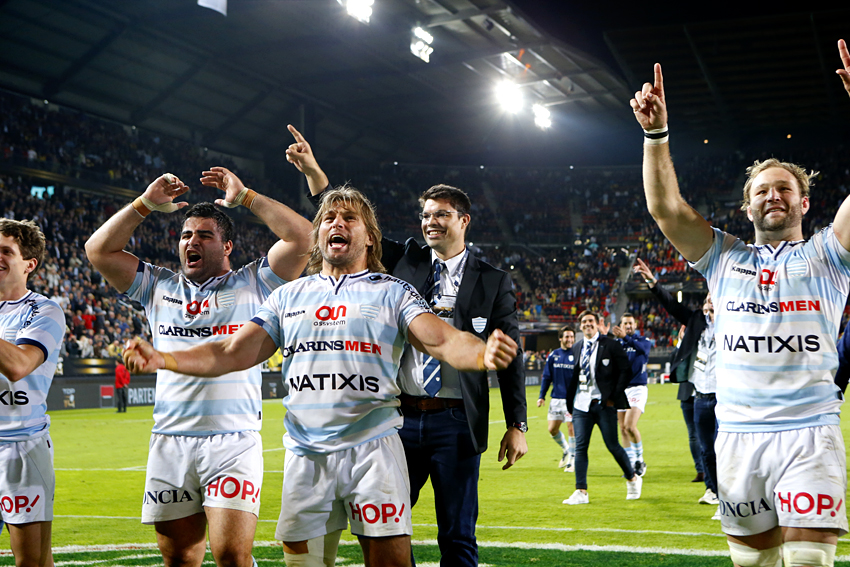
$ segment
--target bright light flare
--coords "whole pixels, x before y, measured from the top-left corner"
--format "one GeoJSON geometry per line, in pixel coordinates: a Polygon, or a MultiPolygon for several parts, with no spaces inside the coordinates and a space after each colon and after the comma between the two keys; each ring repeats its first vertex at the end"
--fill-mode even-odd
{"type": "Polygon", "coordinates": [[[496,88],[496,96],[503,109],[511,113],[516,113],[523,108],[523,96],[519,87],[513,83],[505,81],[498,84],[496,88]]]}
{"type": "Polygon", "coordinates": [[[532,108],[534,116],[534,121],[535,125],[544,130],[550,128],[552,124],[550,110],[539,104],[534,104],[532,108]]]}
{"type": "Polygon", "coordinates": [[[372,7],[374,4],[374,0],[338,0],[339,3],[345,7],[348,14],[363,23],[369,23],[373,12],[372,7]]]}
{"type": "Polygon", "coordinates": [[[410,49],[411,53],[426,63],[430,62],[430,56],[434,50],[431,46],[433,39],[432,35],[420,27],[417,27],[412,30],[413,37],[411,39],[410,49]]]}

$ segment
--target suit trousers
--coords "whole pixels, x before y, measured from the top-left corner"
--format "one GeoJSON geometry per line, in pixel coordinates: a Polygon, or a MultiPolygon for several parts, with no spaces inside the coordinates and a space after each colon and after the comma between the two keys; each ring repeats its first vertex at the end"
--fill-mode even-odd
{"type": "Polygon", "coordinates": [[[607,449],[614,457],[627,479],[631,479],[636,475],[625,451],[618,441],[618,430],[617,411],[615,407],[602,404],[594,400],[587,413],[575,408],[572,414],[573,424],[576,436],[576,462],[575,466],[576,480],[576,489],[587,490],[587,477],[588,461],[587,452],[594,425],[598,425],[607,449]]]}
{"type": "Polygon", "coordinates": [[[421,489],[429,477],[434,490],[438,535],[437,539],[441,554],[440,567],[474,567],[478,565],[478,550],[475,535],[475,530],[478,514],[478,486],[480,462],[480,454],[475,451],[465,411],[462,407],[433,411],[423,411],[407,406],[401,406],[404,422],[400,435],[404,448],[410,476],[411,494],[411,504],[416,505],[421,489]]]}
{"type": "Polygon", "coordinates": [[[680,401],[680,406],[687,429],[689,448],[694,462],[695,468],[698,473],[705,473],[702,464],[701,450],[699,442],[697,438],[694,417],[694,411],[695,399],[692,397],[687,400],[680,401]]]}
{"type": "Polygon", "coordinates": [[[706,486],[717,495],[717,478],[715,444],[718,428],[715,412],[716,400],[715,395],[705,395],[697,394],[694,406],[694,416],[697,435],[700,447],[706,486]]]}

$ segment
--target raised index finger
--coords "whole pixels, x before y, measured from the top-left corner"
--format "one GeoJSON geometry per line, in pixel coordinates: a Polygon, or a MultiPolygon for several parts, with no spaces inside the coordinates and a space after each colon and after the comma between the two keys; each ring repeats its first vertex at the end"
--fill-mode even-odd
{"type": "Polygon", "coordinates": [[[306,142],[306,139],[304,137],[295,127],[290,124],[287,127],[290,132],[293,136],[297,142],[301,143],[302,142],[306,142]]]}
{"type": "Polygon", "coordinates": [[[663,76],[661,66],[659,62],[654,65],[654,89],[662,94],[664,89],[663,84],[663,76]]]}
{"type": "Polygon", "coordinates": [[[844,68],[850,73],[850,53],[848,50],[845,40],[839,38],[838,42],[838,46],[840,55],[844,68]]]}

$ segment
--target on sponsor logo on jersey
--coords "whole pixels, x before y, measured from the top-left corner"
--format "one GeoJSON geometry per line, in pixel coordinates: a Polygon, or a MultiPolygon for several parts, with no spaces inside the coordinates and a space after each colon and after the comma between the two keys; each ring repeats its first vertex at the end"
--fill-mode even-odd
{"type": "Polygon", "coordinates": [[[158,328],[159,335],[164,336],[174,336],[188,338],[202,338],[219,335],[231,335],[237,332],[244,324],[240,323],[237,324],[228,324],[217,326],[207,326],[195,328],[190,328],[160,324],[158,328]]]}
{"type": "Polygon", "coordinates": [[[346,340],[323,341],[308,341],[296,343],[285,347],[280,351],[284,359],[294,354],[306,352],[343,351],[351,351],[375,354],[380,356],[382,352],[381,345],[373,343],[364,342],[355,340],[346,340]]]}
{"type": "Polygon", "coordinates": [[[209,300],[207,299],[202,302],[196,301],[189,302],[186,306],[186,310],[188,314],[192,316],[196,316],[202,314],[206,315],[209,314],[209,300]]]}
{"type": "Polygon", "coordinates": [[[766,269],[762,269],[759,277],[759,281],[758,288],[764,291],[772,291],[776,286],[777,272],[766,269]]]}
{"type": "Polygon", "coordinates": [[[298,392],[308,389],[315,391],[336,390],[342,390],[349,388],[355,391],[369,391],[375,393],[379,392],[379,378],[372,376],[363,376],[359,374],[352,374],[349,376],[339,373],[325,373],[319,374],[297,376],[288,378],[291,388],[298,392]]]}
{"type": "Polygon", "coordinates": [[[755,336],[731,335],[723,334],[723,350],[735,352],[739,350],[749,353],[780,353],[786,350],[792,353],[796,353],[804,351],[815,352],[820,351],[819,335],[791,335],[784,338],[780,336],[755,336]]]}
{"type": "Polygon", "coordinates": [[[326,306],[319,307],[315,313],[315,317],[319,320],[313,322],[313,326],[332,326],[345,325],[346,323],[345,318],[347,311],[345,304],[334,307],[326,306]]]}
{"type": "Polygon", "coordinates": [[[776,301],[765,304],[753,302],[742,302],[733,300],[726,303],[726,310],[732,312],[744,312],[756,314],[782,313],[789,312],[808,312],[812,311],[821,312],[821,307],[820,300],[802,300],[776,301]]]}

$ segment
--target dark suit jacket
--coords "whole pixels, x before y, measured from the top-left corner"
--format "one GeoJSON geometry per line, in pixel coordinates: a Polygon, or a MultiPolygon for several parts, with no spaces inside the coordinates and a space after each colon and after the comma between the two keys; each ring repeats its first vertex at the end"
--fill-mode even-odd
{"type": "MultiPolygon", "coordinates": [[[[459,289],[454,312],[454,327],[474,334],[485,341],[492,331],[499,328],[520,345],[519,329],[516,314],[516,301],[509,274],[478,259],[470,252],[459,289]],[[472,322],[475,318],[487,320],[481,332],[475,329],[472,322]]],[[[427,285],[432,268],[431,249],[427,246],[420,246],[412,237],[403,244],[384,238],[382,242],[382,262],[389,273],[412,284],[423,296],[427,291],[427,285]]],[[[487,447],[489,412],[489,387],[486,372],[459,372],[460,384],[470,431],[475,448],[480,453],[485,451],[487,447]]],[[[527,411],[523,357],[521,350],[507,369],[497,372],[506,425],[527,420],[527,411]]]]}
{"type": "MultiPolygon", "coordinates": [[[[612,401],[617,409],[626,409],[630,408],[625,391],[632,377],[631,368],[627,353],[617,340],[607,336],[601,335],[598,339],[595,370],[595,379],[602,396],[602,403],[606,404],[608,400],[612,401]]],[[[573,377],[567,391],[567,401],[568,411],[572,413],[574,406],[574,402],[579,383],[580,367],[580,362],[574,366],[573,377]]],[[[580,340],[571,348],[576,361],[580,361],[582,351],[585,340],[580,340]]]]}
{"type": "MultiPolygon", "coordinates": [[[[678,321],[686,326],[684,336],[680,338],[678,348],[671,362],[671,380],[675,376],[675,372],[678,367],[684,364],[690,367],[693,363],[693,356],[696,351],[700,337],[708,325],[702,310],[693,310],[675,300],[671,293],[657,284],[649,289],[664,308],[678,321]]],[[[690,398],[694,390],[693,384],[687,381],[681,381],[677,399],[684,401],[690,398]]],[[[686,375],[690,376],[690,368],[683,368],[687,371],[686,375]]]]}

